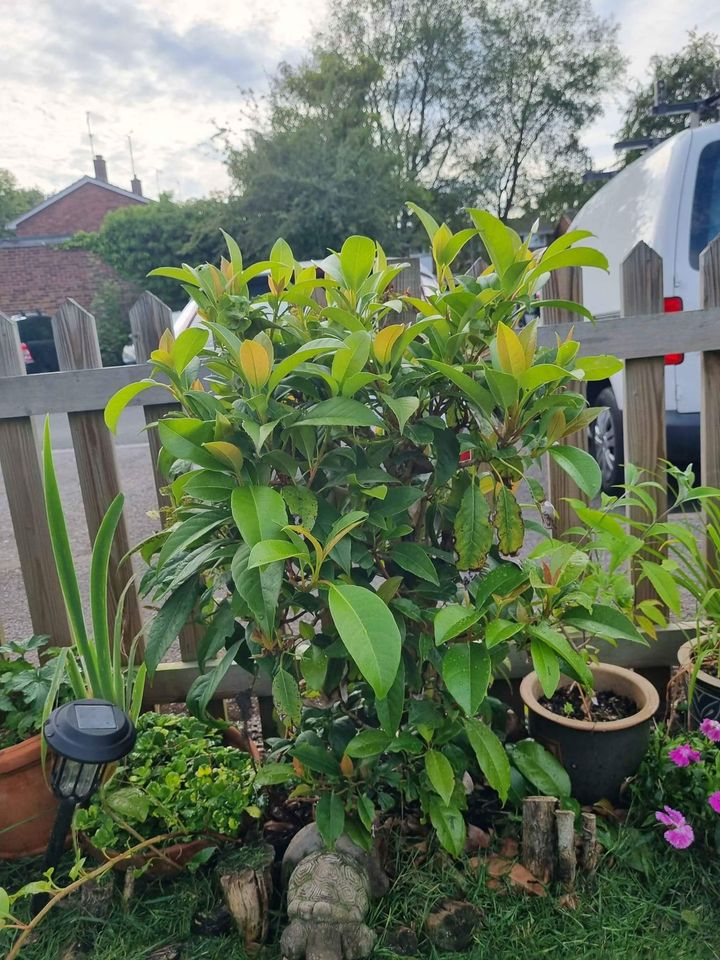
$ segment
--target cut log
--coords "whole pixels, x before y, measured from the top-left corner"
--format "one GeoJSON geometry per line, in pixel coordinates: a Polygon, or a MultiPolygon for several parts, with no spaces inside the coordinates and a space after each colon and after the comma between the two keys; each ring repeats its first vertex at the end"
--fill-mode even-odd
{"type": "Polygon", "coordinates": [[[594,876],[597,868],[598,854],[598,849],[596,835],[596,815],[592,813],[583,813],[582,814],[582,829],[580,855],[580,869],[590,877],[594,876]]]}
{"type": "Polygon", "coordinates": [[[271,869],[273,850],[269,848],[263,864],[256,868],[248,867],[236,869],[220,869],[218,878],[225,902],[239,933],[243,938],[246,945],[263,943],[267,937],[269,922],[269,906],[272,889],[272,876],[271,869]]]}
{"type": "Polygon", "coordinates": [[[564,884],[567,891],[572,891],[574,884],[577,864],[576,859],[574,822],[575,816],[573,810],[556,810],[555,814],[557,849],[557,873],[556,878],[564,884]]]}
{"type": "Polygon", "coordinates": [[[556,798],[544,796],[526,797],[523,803],[523,822],[522,863],[531,874],[543,883],[548,883],[554,875],[556,844],[555,820],[554,813],[558,802],[556,798]]]}

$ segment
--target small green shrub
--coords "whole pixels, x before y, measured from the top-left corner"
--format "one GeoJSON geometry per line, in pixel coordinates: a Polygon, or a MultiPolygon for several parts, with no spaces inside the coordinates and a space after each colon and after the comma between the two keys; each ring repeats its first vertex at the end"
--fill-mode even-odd
{"type": "Polygon", "coordinates": [[[254,769],[250,756],[234,747],[225,745],[221,733],[192,717],[145,713],[137,720],[138,737],[133,751],[118,767],[87,808],[75,812],[75,828],[85,833],[98,849],[120,851],[134,846],[139,838],[146,839],[165,833],[178,832],[188,839],[214,834],[232,837],[237,836],[243,813],[249,805],[253,787],[254,769]],[[125,823],[131,827],[135,834],[126,830],[125,823]]]}
{"type": "MultiPolygon", "coordinates": [[[[114,430],[125,404],[144,389],[162,384],[181,409],[159,422],[160,460],[173,506],[169,525],[140,548],[150,565],[141,589],[162,607],[147,634],[146,663],[152,675],[187,618],[199,617],[207,627],[197,655],[202,665],[220,654],[220,660],[192,686],[187,705],[200,716],[232,660],[270,680],[283,736],[273,744],[274,759],[261,772],[261,783],[289,782],[297,795],[318,796],[317,822],[328,843],[344,830],[367,845],[378,812],[407,803],[418,805],[449,852],[460,853],[465,841],[463,773],[485,779],[505,801],[511,788],[511,765],[492,724],[488,687],[514,647],[532,659],[548,690],[557,684],[561,671],[589,687],[588,655],[569,638],[574,627],[600,637],[642,639],[624,612],[626,592],[593,576],[596,568],[581,548],[553,541],[541,520],[553,511],[531,467],[548,454],[592,497],[600,490],[600,472],[592,456],[563,442],[597,416],[570,386],[580,380],[603,379],[621,366],[613,357],[582,357],[572,337],[540,347],[535,323],[522,324],[551,271],[571,265],[606,268],[606,257],[586,245],[587,232],[571,231],[538,254],[489,212],[470,210],[472,226],[455,234],[411,203],[430,240],[435,263],[435,290],[422,299],[389,294],[402,265],[390,266],[381,246],[368,237],[351,236],[315,268],[301,265],[284,239],[276,241],[267,260],[246,267],[233,239],[221,264],[162,268],[155,273],[178,280],[199,305],[202,324],[177,336],[166,334],[152,356],[153,378],[124,387],[108,404],[105,421],[114,430]],[[492,265],[479,278],[453,274],[452,266],[471,239],[481,239],[492,265]],[[530,524],[548,539],[532,560],[517,560],[530,524]],[[249,282],[266,275],[268,293],[252,297],[249,282]],[[400,322],[405,310],[416,314],[414,324],[400,322]],[[198,378],[201,364],[210,372],[203,384],[198,378]]],[[[582,305],[563,305],[587,317],[582,305]]]]}

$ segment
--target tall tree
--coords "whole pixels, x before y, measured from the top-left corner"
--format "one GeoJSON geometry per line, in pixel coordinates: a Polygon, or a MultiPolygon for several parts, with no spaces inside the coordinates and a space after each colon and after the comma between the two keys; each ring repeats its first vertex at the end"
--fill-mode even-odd
{"type": "MultiPolygon", "coordinates": [[[[655,55],[651,57],[648,70],[648,80],[640,84],[630,93],[625,110],[620,136],[624,139],[644,137],[664,138],[683,129],[687,123],[686,115],[666,116],[652,116],[651,109],[654,102],[654,82],[658,79],[664,81],[666,98],[670,101],[683,101],[704,98],[720,88],[720,40],[717,34],[689,31],[686,43],[676,52],[666,55],[655,55]]],[[[716,110],[705,119],[712,121],[720,118],[720,112],[716,110]]],[[[635,158],[638,153],[628,153],[625,163],[635,158]]]]}
{"type": "Polygon", "coordinates": [[[459,145],[471,135],[481,111],[482,99],[477,85],[478,49],[467,13],[467,0],[437,0],[432,5],[423,0],[340,0],[333,4],[327,26],[318,41],[317,51],[328,49],[338,52],[350,63],[369,62],[376,67],[368,88],[367,101],[373,113],[380,142],[400,159],[404,175],[409,182],[420,181],[434,189],[449,175],[459,145]]]}
{"type": "Polygon", "coordinates": [[[22,188],[18,186],[16,177],[9,170],[0,168],[0,236],[7,235],[6,225],[17,217],[31,209],[43,200],[44,196],[41,191],[35,188],[22,188]]]}
{"type": "Polygon", "coordinates": [[[530,208],[544,181],[555,168],[572,165],[585,156],[579,137],[588,124],[602,113],[601,95],[616,81],[624,65],[617,43],[617,25],[593,13],[590,0],[480,0],[473,10],[479,44],[482,48],[482,69],[478,78],[484,99],[476,156],[470,158],[470,168],[475,176],[479,195],[504,219],[515,207],[530,208]]]}
{"type": "Polygon", "coordinates": [[[259,121],[243,147],[229,150],[228,165],[236,196],[234,205],[241,222],[240,239],[249,256],[266,256],[274,239],[280,234],[290,243],[297,257],[305,259],[324,255],[328,247],[340,244],[348,233],[372,234],[396,253],[399,248],[398,224],[407,191],[397,158],[376,139],[368,103],[368,92],[377,69],[366,57],[350,63],[333,51],[320,51],[297,67],[282,65],[270,90],[266,120],[259,121]]]}

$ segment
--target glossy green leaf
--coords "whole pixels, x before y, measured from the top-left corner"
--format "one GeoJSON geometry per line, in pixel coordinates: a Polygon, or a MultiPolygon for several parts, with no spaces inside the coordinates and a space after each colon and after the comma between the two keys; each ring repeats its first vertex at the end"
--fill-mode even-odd
{"type": "Polygon", "coordinates": [[[539,637],[534,636],[530,644],[530,650],[533,666],[540,682],[544,695],[549,698],[553,696],[558,686],[560,678],[560,668],[558,658],[554,650],[548,647],[539,637]]]}
{"type": "Polygon", "coordinates": [[[392,561],[405,570],[429,582],[439,585],[438,575],[432,561],[420,545],[409,542],[399,542],[392,545],[391,556],[392,561]]]}
{"type": "Polygon", "coordinates": [[[510,785],[510,766],[505,749],[503,745],[487,724],[474,718],[467,718],[464,722],[464,728],[481,770],[491,788],[497,792],[502,802],[506,801],[510,785]]]}
{"type": "Polygon", "coordinates": [[[236,488],[232,493],[231,502],[232,515],[243,540],[248,546],[253,547],[262,540],[272,540],[283,539],[281,531],[288,521],[286,508],[282,497],[278,491],[270,487],[250,485],[236,488]]]}
{"type": "Polygon", "coordinates": [[[589,498],[595,497],[600,491],[602,480],[600,468],[593,456],[585,451],[573,446],[551,446],[548,451],[550,456],[568,475],[589,498]]]}
{"type": "Polygon", "coordinates": [[[328,849],[333,849],[336,842],[342,834],[345,826],[345,813],[342,798],[334,793],[323,794],[318,801],[316,808],[316,823],[321,836],[328,849]]]}
{"type": "Polygon", "coordinates": [[[405,702],[405,671],[404,664],[401,658],[396,677],[386,697],[381,699],[376,699],[375,708],[378,719],[384,732],[390,736],[394,736],[398,731],[404,710],[405,702]]]}
{"type": "Polygon", "coordinates": [[[127,385],[116,392],[110,399],[106,405],[104,413],[105,424],[112,433],[116,433],[119,420],[126,407],[141,393],[149,389],[162,387],[157,380],[145,379],[127,385]]]}
{"type": "Polygon", "coordinates": [[[607,355],[597,355],[599,356],[581,357],[574,361],[574,366],[578,369],[582,370],[585,375],[585,380],[589,382],[604,380],[619,372],[623,369],[623,362],[616,357],[607,355]]]}
{"type": "Polygon", "coordinates": [[[311,408],[308,415],[302,417],[297,423],[308,426],[383,427],[383,422],[373,410],[356,400],[346,397],[333,397],[317,404],[311,408]]]}
{"type": "Polygon", "coordinates": [[[208,673],[202,674],[196,678],[187,694],[186,703],[191,714],[199,719],[208,721],[207,709],[222,681],[232,665],[242,642],[238,641],[225,651],[223,656],[213,669],[208,673]]]}
{"type": "Polygon", "coordinates": [[[441,675],[448,691],[467,715],[473,716],[486,696],[491,676],[491,662],[489,654],[485,646],[477,642],[452,644],[447,650],[442,660],[441,675]]]}
{"type": "Polygon", "coordinates": [[[574,673],[576,678],[589,690],[593,685],[592,673],[580,654],[573,647],[563,634],[546,623],[541,622],[528,628],[528,632],[531,638],[537,638],[564,660],[568,668],[574,673]]]}
{"type": "Polygon", "coordinates": [[[265,566],[270,563],[298,557],[308,557],[307,549],[288,540],[264,540],[256,544],[251,549],[247,565],[248,569],[265,566]]]}
{"type": "Polygon", "coordinates": [[[670,570],[663,567],[656,563],[648,561],[641,561],[641,570],[652,585],[663,603],[676,615],[681,615],[681,603],[679,587],[670,570]]]}
{"type": "Polygon", "coordinates": [[[372,270],[375,258],[376,250],[375,242],[368,237],[355,235],[347,238],[343,244],[339,254],[339,260],[343,275],[348,288],[355,290],[360,287],[372,270]]]}
{"type": "Polygon", "coordinates": [[[455,774],[450,763],[442,752],[432,749],[425,754],[425,769],[429,779],[435,791],[439,794],[446,806],[450,804],[455,786],[455,774]]]}
{"type": "Polygon", "coordinates": [[[331,584],[329,592],[329,605],[332,618],[345,647],[378,698],[384,698],[388,693],[396,677],[400,660],[401,638],[397,625],[388,607],[377,594],[367,588],[341,584],[331,584]]]}
{"type": "Polygon", "coordinates": [[[438,610],[433,621],[435,645],[440,645],[464,633],[478,621],[482,615],[481,612],[471,607],[467,607],[455,604],[450,604],[438,610]]]}
{"type": "Polygon", "coordinates": [[[177,638],[180,631],[190,618],[197,598],[198,588],[195,579],[187,581],[172,594],[156,614],[148,629],[144,660],[151,678],[167,652],[177,638]]]}
{"type": "Polygon", "coordinates": [[[484,635],[485,645],[489,649],[516,636],[525,626],[521,623],[500,619],[489,620],[485,628],[484,635]]]}
{"type": "Polygon", "coordinates": [[[413,396],[395,398],[383,397],[384,401],[396,416],[398,423],[399,432],[402,434],[407,421],[412,417],[419,408],[420,402],[418,398],[413,396]]]}
{"type": "Polygon", "coordinates": [[[562,619],[565,624],[599,637],[623,640],[649,645],[647,640],[626,616],[614,608],[603,604],[594,604],[589,611],[582,607],[569,608],[562,615],[562,619]]]}
{"type": "Polygon", "coordinates": [[[347,745],[345,752],[349,757],[357,759],[363,759],[380,755],[386,750],[390,739],[387,733],[382,730],[368,729],[359,731],[347,745]]]}
{"type": "Polygon", "coordinates": [[[280,718],[290,726],[296,726],[300,723],[302,708],[302,703],[299,688],[296,680],[288,671],[281,668],[276,673],[272,683],[272,694],[274,704],[280,718]]]}
{"type": "Polygon", "coordinates": [[[462,856],[465,846],[467,831],[465,820],[461,811],[454,807],[448,806],[437,797],[431,796],[428,802],[428,811],[431,822],[443,847],[454,857],[462,856]]]}
{"type": "Polygon", "coordinates": [[[495,403],[489,391],[483,386],[467,374],[448,364],[440,361],[429,359],[422,359],[422,363],[441,373],[459,388],[464,395],[470,400],[475,407],[487,417],[492,415],[495,403]]]}
{"type": "Polygon", "coordinates": [[[571,785],[569,776],[560,762],[539,743],[534,740],[529,739],[513,744],[511,748],[511,759],[513,764],[540,794],[562,798],[571,796],[571,785]]]}

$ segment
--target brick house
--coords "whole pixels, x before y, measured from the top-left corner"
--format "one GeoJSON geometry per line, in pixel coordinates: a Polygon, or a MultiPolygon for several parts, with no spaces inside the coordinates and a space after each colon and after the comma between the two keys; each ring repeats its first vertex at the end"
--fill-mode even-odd
{"type": "Polygon", "coordinates": [[[108,183],[105,160],[98,155],[94,161],[95,177],[84,176],[6,225],[15,235],[0,240],[0,311],[8,316],[38,313],[52,315],[62,301],[69,296],[89,310],[95,294],[104,281],[118,279],[114,271],[88,251],[77,249],[62,249],[59,245],[80,231],[94,232],[99,229],[106,214],[115,209],[150,202],[142,193],[140,181],[134,177],[129,190],[108,183]]]}

